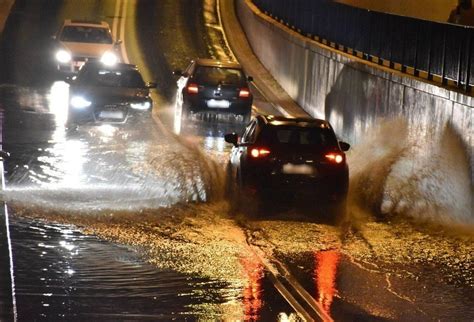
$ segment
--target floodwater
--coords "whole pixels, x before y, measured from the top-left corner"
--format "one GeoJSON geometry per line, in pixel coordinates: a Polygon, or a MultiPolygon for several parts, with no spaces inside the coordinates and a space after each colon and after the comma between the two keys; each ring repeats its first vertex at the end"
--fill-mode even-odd
{"type": "Polygon", "coordinates": [[[457,317],[472,316],[472,246],[469,239],[463,240],[416,230],[415,226],[390,223],[390,217],[412,217],[444,225],[465,224],[471,228],[469,181],[465,180],[466,164],[459,162],[459,148],[449,132],[439,146],[429,148],[436,159],[400,136],[405,125],[396,120],[384,123],[349,153],[351,171],[351,198],[349,222],[341,227],[325,224],[301,214],[276,214],[270,218],[229,217],[226,200],[221,199],[224,185],[223,167],[229,148],[222,140],[222,134],[233,129],[202,121],[183,126],[179,137],[161,128],[151,118],[128,127],[86,126],[73,133],[67,132],[61,125],[60,107],[48,102],[61,102],[65,84],[55,84],[48,92],[16,88],[4,95],[6,101],[16,103],[6,106],[7,120],[4,146],[11,154],[6,165],[7,188],[3,196],[12,206],[13,222],[12,231],[17,289],[19,318],[26,320],[32,316],[48,319],[97,317],[113,320],[123,317],[141,319],[199,318],[273,320],[296,319],[294,312],[277,293],[267,278],[267,271],[253,254],[248,244],[265,249],[266,255],[282,254],[282,261],[289,264],[307,290],[334,318],[413,319],[443,318],[448,307],[457,317]],[[423,273],[433,276],[440,274],[439,287],[431,287],[431,279],[423,279],[423,273]],[[447,303],[431,314],[425,309],[442,300],[447,303]],[[368,218],[361,218],[357,211],[369,209],[368,218]],[[420,177],[418,169],[427,165],[429,171],[420,177]],[[377,261],[383,264],[375,270],[366,268],[377,261]],[[368,154],[373,162],[367,163],[368,154]]]}
{"type": "MultiPolygon", "coordinates": [[[[5,94],[7,122],[4,128],[4,148],[12,154],[6,162],[6,189],[2,196],[11,206],[10,210],[18,321],[41,320],[79,320],[90,319],[113,320],[230,319],[275,320],[295,317],[293,310],[278,294],[266,277],[266,271],[256,260],[248,257],[243,250],[221,241],[201,253],[188,249],[183,251],[184,245],[191,244],[192,232],[186,232],[186,237],[176,234],[177,227],[188,225],[189,212],[183,204],[206,201],[218,195],[222,189],[221,167],[202,153],[193,142],[183,140],[159,129],[150,117],[128,126],[85,126],[68,133],[61,124],[61,106],[48,103],[48,96],[53,103],[68,102],[64,84],[55,84],[50,91],[10,88],[5,94]],[[143,241],[156,242],[155,246],[146,248],[143,241]],[[144,234],[137,227],[148,231],[144,234]]],[[[205,131],[203,143],[211,150],[215,147],[214,132],[205,131]]],[[[236,232],[241,243],[246,240],[236,232]]]]}
{"type": "Polygon", "coordinates": [[[420,264],[413,270],[417,274],[409,278],[404,277],[395,270],[382,270],[375,259],[370,265],[363,265],[349,257],[338,248],[306,253],[296,253],[289,257],[283,256],[285,262],[290,263],[291,273],[306,286],[305,287],[326,312],[336,321],[352,321],[362,319],[372,321],[427,321],[440,320],[463,321],[474,315],[472,289],[468,287],[459,287],[454,284],[446,285],[442,280],[438,271],[426,265],[420,264]]]}
{"type": "Polygon", "coordinates": [[[19,321],[40,320],[110,320],[177,319],[220,316],[220,312],[212,310],[231,300],[238,301],[239,291],[221,282],[207,280],[181,274],[168,270],[162,270],[144,262],[135,251],[100,240],[96,237],[84,235],[70,226],[17,219],[13,219],[11,229],[14,257],[16,296],[19,321]]]}

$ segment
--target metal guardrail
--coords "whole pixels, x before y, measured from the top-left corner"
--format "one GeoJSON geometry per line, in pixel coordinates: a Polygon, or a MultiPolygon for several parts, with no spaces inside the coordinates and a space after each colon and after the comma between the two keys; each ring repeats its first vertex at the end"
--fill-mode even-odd
{"type": "Polygon", "coordinates": [[[415,76],[439,82],[444,85],[455,86],[469,93],[474,85],[474,68],[472,68],[474,60],[474,28],[470,27],[436,22],[372,11],[334,2],[330,0],[253,0],[254,4],[263,12],[305,36],[311,37],[318,41],[370,61],[411,74],[415,76]]]}

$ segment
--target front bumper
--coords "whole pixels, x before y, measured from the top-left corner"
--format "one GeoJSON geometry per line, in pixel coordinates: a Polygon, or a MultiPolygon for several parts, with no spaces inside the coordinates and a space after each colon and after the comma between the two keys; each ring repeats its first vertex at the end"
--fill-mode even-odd
{"type": "Polygon", "coordinates": [[[151,115],[151,108],[147,110],[137,110],[130,107],[128,106],[111,107],[103,106],[98,107],[94,106],[84,109],[76,109],[72,107],[69,107],[68,123],[73,124],[98,123],[119,124],[129,123],[130,119],[151,115]]]}
{"type": "Polygon", "coordinates": [[[93,58],[84,58],[80,59],[74,59],[67,63],[57,63],[57,69],[59,72],[68,73],[74,74],[78,72],[81,67],[88,61],[91,60],[96,60],[93,58]]]}

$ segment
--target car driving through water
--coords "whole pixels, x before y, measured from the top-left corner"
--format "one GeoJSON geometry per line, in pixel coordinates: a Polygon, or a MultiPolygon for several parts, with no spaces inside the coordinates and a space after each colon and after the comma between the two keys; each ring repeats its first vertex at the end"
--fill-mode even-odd
{"type": "Polygon", "coordinates": [[[67,126],[73,128],[79,124],[90,123],[124,123],[134,117],[150,115],[153,107],[153,102],[150,96],[150,88],[156,87],[156,83],[145,83],[136,65],[120,63],[112,66],[107,66],[99,62],[87,62],[70,82],[68,115],[67,126]]]}
{"type": "Polygon", "coordinates": [[[181,110],[181,120],[187,120],[194,115],[216,115],[223,114],[237,116],[235,117],[246,124],[250,120],[253,100],[253,96],[249,88],[249,82],[252,81],[252,77],[246,76],[240,64],[233,62],[227,62],[209,59],[198,59],[191,62],[184,72],[177,70],[173,73],[180,77],[177,82],[178,87],[176,100],[177,108],[181,110]]]}
{"type": "Polygon", "coordinates": [[[237,197],[237,204],[244,201],[238,197],[256,196],[255,201],[261,211],[271,201],[301,199],[301,197],[312,202],[316,200],[323,205],[331,205],[338,215],[344,212],[349,180],[349,171],[344,152],[349,150],[350,144],[338,140],[330,124],[324,120],[309,118],[289,118],[271,115],[267,116],[259,115],[248,124],[240,138],[234,133],[225,135],[225,140],[233,145],[227,169],[229,190],[237,187],[237,191],[232,191],[233,198],[237,197]]]}
{"type": "Polygon", "coordinates": [[[76,73],[86,61],[100,61],[105,64],[112,65],[120,61],[118,51],[121,41],[114,41],[108,24],[104,21],[96,22],[92,21],[72,20],[66,20],[53,38],[56,42],[54,55],[58,72],[66,73],[76,73]]]}

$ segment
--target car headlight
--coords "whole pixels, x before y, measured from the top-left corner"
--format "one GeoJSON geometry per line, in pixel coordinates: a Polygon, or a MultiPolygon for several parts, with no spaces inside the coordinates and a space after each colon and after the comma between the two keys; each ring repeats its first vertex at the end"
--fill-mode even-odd
{"type": "Polygon", "coordinates": [[[151,107],[151,103],[148,101],[144,101],[146,102],[135,103],[131,103],[131,107],[134,109],[141,110],[146,110],[150,108],[151,107]]]}
{"type": "Polygon", "coordinates": [[[67,51],[63,49],[61,49],[57,51],[55,56],[57,60],[61,63],[66,63],[70,62],[72,58],[71,54],[67,51]]]}
{"type": "Polygon", "coordinates": [[[118,62],[118,58],[116,54],[112,52],[108,51],[109,52],[106,52],[101,56],[100,61],[105,65],[109,66],[114,65],[118,62]]]}
{"type": "Polygon", "coordinates": [[[91,102],[81,96],[75,96],[71,98],[70,103],[70,104],[72,107],[80,109],[89,107],[91,104],[91,102]]]}

